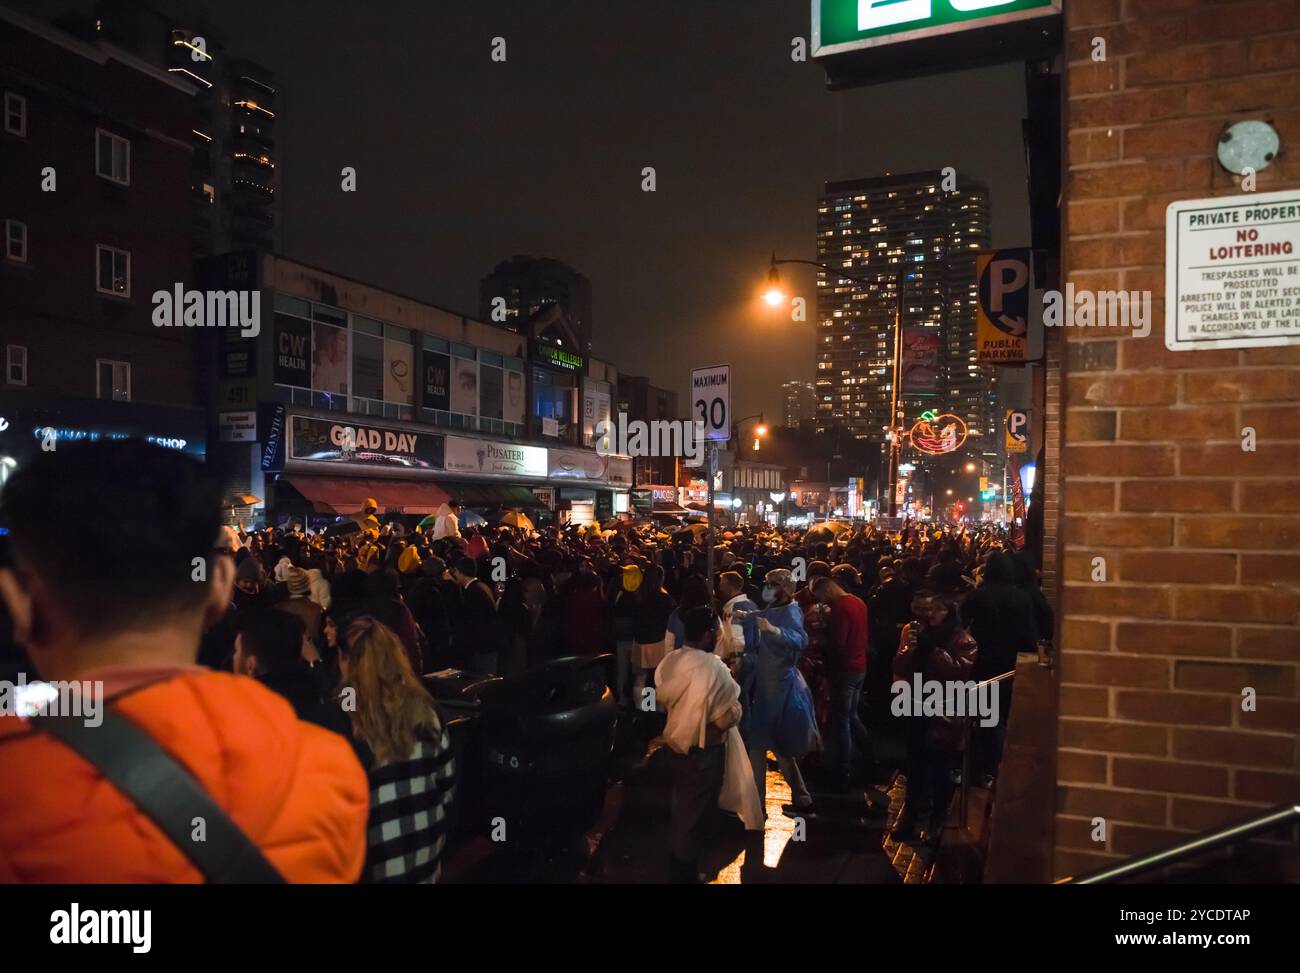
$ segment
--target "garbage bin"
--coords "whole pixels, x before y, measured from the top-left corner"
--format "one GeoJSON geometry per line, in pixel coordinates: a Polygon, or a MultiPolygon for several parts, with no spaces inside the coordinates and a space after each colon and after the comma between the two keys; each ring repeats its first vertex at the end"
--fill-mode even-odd
{"type": "Polygon", "coordinates": [[[489,831],[497,817],[505,821],[508,835],[533,835],[550,832],[586,830],[602,808],[618,710],[606,675],[613,663],[612,656],[557,659],[515,677],[478,683],[466,689],[466,697],[476,699],[483,757],[480,807],[489,831]]]}
{"type": "Polygon", "coordinates": [[[483,743],[480,702],[472,693],[483,684],[501,681],[495,677],[486,677],[453,669],[424,675],[421,682],[433,698],[438,713],[450,735],[454,754],[455,791],[449,811],[449,835],[464,836],[483,829],[483,743]]]}

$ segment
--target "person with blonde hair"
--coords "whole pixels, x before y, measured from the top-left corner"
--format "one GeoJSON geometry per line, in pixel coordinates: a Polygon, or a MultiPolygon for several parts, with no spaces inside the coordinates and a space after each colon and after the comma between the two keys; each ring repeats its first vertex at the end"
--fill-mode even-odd
{"type": "Polygon", "coordinates": [[[401,639],[388,627],[373,617],[363,615],[350,621],[339,644],[340,704],[349,717],[353,744],[369,778],[370,796],[367,855],[361,881],[392,883],[432,883],[438,881],[453,791],[455,770],[450,739],[431,698],[414,673],[401,639]]]}

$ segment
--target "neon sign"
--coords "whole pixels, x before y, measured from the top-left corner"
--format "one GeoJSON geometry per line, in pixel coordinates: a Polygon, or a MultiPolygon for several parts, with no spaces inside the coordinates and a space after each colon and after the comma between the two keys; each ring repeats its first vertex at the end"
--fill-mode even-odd
{"type": "Polygon", "coordinates": [[[930,455],[940,455],[953,452],[962,447],[968,437],[968,428],[964,420],[953,414],[939,414],[933,411],[926,411],[907,434],[913,447],[923,453],[930,455]]]}
{"type": "Polygon", "coordinates": [[[179,438],[149,436],[139,437],[131,433],[117,432],[105,432],[70,428],[36,427],[32,432],[36,439],[51,439],[57,441],[81,441],[96,442],[102,439],[118,441],[134,438],[142,438],[147,442],[171,449],[184,451],[188,444],[187,440],[179,438]]]}

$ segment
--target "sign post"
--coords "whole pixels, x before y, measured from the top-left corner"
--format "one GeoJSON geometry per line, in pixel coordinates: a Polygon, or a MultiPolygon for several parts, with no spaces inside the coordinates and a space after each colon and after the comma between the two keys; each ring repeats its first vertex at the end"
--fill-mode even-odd
{"type": "Polygon", "coordinates": [[[1022,364],[1028,359],[1028,329],[1031,279],[1031,255],[1029,249],[1017,248],[980,254],[977,261],[977,320],[976,333],[977,359],[980,364],[1022,364]]]}
{"type": "Polygon", "coordinates": [[[1028,411],[1023,409],[1007,409],[1005,415],[1005,446],[1007,454],[1020,454],[1027,453],[1029,446],[1029,432],[1028,411]]]}
{"type": "Polygon", "coordinates": [[[717,443],[730,441],[730,365],[721,365],[691,370],[692,418],[702,424],[705,434],[706,464],[708,483],[706,549],[706,566],[709,589],[713,592],[715,519],[715,484],[718,464],[717,443]]]}

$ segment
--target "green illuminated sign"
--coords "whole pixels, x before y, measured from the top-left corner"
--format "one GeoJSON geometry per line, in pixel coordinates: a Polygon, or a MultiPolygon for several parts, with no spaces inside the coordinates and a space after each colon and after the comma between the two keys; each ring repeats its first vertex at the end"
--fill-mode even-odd
{"type": "Polygon", "coordinates": [[[1062,0],[813,0],[813,57],[823,57],[863,49],[980,29],[1041,17],[1060,15],[1062,0]]]}
{"type": "Polygon", "coordinates": [[[586,362],[583,356],[540,342],[534,341],[534,358],[554,367],[570,371],[582,372],[585,368],[586,362]]]}

